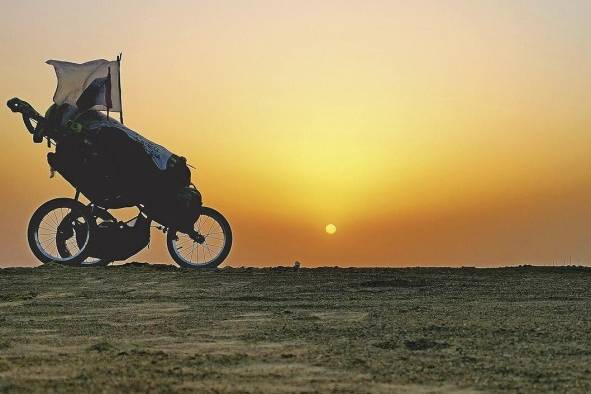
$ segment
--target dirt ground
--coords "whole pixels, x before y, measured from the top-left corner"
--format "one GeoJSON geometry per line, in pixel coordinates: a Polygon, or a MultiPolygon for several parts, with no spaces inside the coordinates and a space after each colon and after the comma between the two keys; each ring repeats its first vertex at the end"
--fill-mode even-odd
{"type": "Polygon", "coordinates": [[[591,268],[430,269],[291,269],[248,269],[226,268],[213,272],[186,271],[169,266],[133,264],[97,269],[81,269],[52,266],[0,269],[0,392],[114,392],[267,392],[288,393],[363,392],[386,393],[556,392],[591,392],[591,268]]]}

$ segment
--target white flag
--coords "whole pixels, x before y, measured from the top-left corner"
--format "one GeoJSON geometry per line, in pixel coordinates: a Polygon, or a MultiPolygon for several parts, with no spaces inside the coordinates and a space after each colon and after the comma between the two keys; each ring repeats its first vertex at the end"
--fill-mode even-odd
{"type": "Polygon", "coordinates": [[[121,112],[121,106],[119,84],[119,66],[117,61],[110,61],[102,59],[79,64],[64,61],[48,60],[46,63],[54,67],[58,81],[57,88],[53,98],[54,103],[59,104],[57,105],[66,103],[77,106],[80,110],[109,110],[115,112],[121,112]]]}

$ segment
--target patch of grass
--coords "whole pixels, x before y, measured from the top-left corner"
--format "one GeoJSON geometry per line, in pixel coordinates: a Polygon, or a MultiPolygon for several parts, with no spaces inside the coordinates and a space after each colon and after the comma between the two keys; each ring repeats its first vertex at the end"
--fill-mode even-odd
{"type": "MultiPolygon", "coordinates": [[[[10,369],[10,365],[6,359],[0,358],[0,372],[2,372],[6,371],[10,369]]],[[[2,392],[2,388],[0,384],[0,392],[2,392]]]]}
{"type": "Polygon", "coordinates": [[[104,342],[99,342],[92,345],[87,350],[99,352],[100,353],[104,352],[108,352],[114,350],[114,347],[108,342],[102,341],[104,342]]]}
{"type": "Polygon", "coordinates": [[[385,350],[392,350],[398,348],[399,344],[399,342],[393,339],[387,339],[389,340],[382,341],[375,343],[374,342],[374,346],[385,350]]]}
{"type": "Polygon", "coordinates": [[[24,291],[26,292],[18,293],[14,293],[8,292],[1,294],[0,295],[0,301],[5,301],[9,302],[16,301],[20,301],[33,299],[38,296],[39,293],[35,291],[24,291]]]}
{"type": "Polygon", "coordinates": [[[119,267],[113,266],[107,267],[111,269],[132,268],[140,268],[149,270],[160,271],[179,271],[179,268],[173,265],[165,264],[153,264],[138,262],[132,262],[123,264],[119,267]]]}
{"type": "Polygon", "coordinates": [[[244,296],[232,298],[229,300],[236,301],[275,301],[275,299],[267,297],[255,296],[251,295],[248,295],[244,296]]]}
{"type": "Polygon", "coordinates": [[[420,351],[433,349],[436,350],[445,348],[449,347],[449,344],[442,342],[434,341],[424,338],[420,338],[415,340],[408,340],[404,342],[406,348],[413,351],[420,351]]]}
{"type": "Polygon", "coordinates": [[[50,263],[41,264],[40,266],[33,268],[36,270],[74,270],[77,268],[73,267],[70,267],[66,265],[55,262],[48,262],[50,263]]]}
{"type": "Polygon", "coordinates": [[[375,280],[365,281],[358,284],[359,287],[377,288],[400,287],[421,287],[428,286],[427,280],[421,279],[416,278],[414,279],[402,279],[380,280],[375,280]]]}

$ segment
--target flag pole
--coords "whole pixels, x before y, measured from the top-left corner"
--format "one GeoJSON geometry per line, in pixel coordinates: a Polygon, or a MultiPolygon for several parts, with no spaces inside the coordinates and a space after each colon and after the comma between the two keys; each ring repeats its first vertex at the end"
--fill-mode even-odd
{"type": "Polygon", "coordinates": [[[118,88],[119,92],[120,108],[120,121],[122,124],[124,123],[123,116],[122,102],[121,83],[121,68],[120,66],[122,58],[122,53],[121,53],[117,56],[118,72],[118,88]]]}
{"type": "Polygon", "coordinates": [[[105,102],[107,110],[106,109],[107,115],[108,118],[109,116],[109,112],[112,105],[111,102],[111,67],[108,67],[108,73],[106,82],[105,93],[105,102]]]}

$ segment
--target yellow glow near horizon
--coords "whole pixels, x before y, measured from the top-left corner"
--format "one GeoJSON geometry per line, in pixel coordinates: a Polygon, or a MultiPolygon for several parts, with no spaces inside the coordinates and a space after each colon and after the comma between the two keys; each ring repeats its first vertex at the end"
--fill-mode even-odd
{"type": "Polygon", "coordinates": [[[333,224],[328,224],[325,229],[326,233],[332,235],[336,233],[337,229],[335,225],[333,224]]]}

